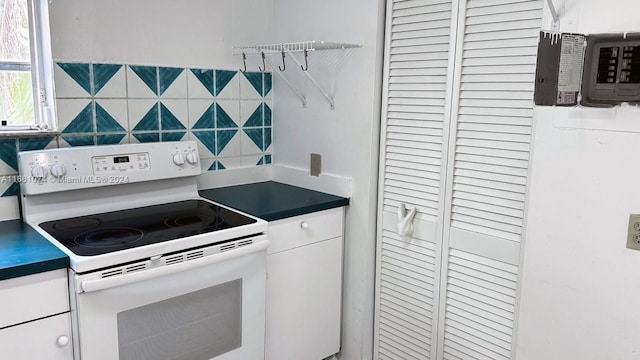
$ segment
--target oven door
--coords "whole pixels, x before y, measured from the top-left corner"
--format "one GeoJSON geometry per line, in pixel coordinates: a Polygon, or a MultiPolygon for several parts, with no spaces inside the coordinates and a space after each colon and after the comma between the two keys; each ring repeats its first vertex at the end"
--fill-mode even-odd
{"type": "Polygon", "coordinates": [[[190,360],[243,360],[264,359],[265,284],[266,278],[265,266],[267,239],[263,241],[225,252],[185,262],[123,275],[117,277],[92,280],[86,275],[75,275],[71,288],[77,290],[72,307],[78,347],[75,352],[75,360],[157,360],[161,359],[190,360]]]}

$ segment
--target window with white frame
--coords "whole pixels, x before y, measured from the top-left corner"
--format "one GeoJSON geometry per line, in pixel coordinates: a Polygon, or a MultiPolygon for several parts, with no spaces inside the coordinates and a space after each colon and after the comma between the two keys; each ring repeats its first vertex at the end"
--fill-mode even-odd
{"type": "Polygon", "coordinates": [[[56,131],[52,74],[52,68],[47,0],[0,0],[0,133],[7,132],[56,131]]]}

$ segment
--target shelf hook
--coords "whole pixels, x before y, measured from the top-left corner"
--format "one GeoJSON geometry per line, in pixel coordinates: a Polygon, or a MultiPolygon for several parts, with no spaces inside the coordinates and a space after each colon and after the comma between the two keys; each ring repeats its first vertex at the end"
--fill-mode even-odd
{"type": "Polygon", "coordinates": [[[301,68],[303,71],[307,71],[308,69],[308,60],[307,62],[308,55],[308,51],[306,48],[304,51],[305,64],[304,68],[301,64],[301,68]]]}
{"type": "Polygon", "coordinates": [[[281,52],[282,58],[282,67],[278,66],[278,69],[281,71],[285,71],[286,69],[285,57],[285,53],[283,49],[281,52]]]}
{"type": "Polygon", "coordinates": [[[266,68],[265,61],[265,53],[263,52],[261,52],[262,61],[263,63],[263,67],[259,67],[259,69],[261,72],[265,72],[266,68]]]}
{"type": "Polygon", "coordinates": [[[246,64],[246,55],[243,51],[242,56],[243,57],[244,71],[243,69],[239,69],[240,72],[245,73],[247,71],[246,64]]]}

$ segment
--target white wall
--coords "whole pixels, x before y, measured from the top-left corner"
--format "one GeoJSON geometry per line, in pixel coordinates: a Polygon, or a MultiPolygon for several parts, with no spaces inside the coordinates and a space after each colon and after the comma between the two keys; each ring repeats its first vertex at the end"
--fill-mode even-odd
{"type": "Polygon", "coordinates": [[[108,1],[94,0],[53,0],[50,7],[53,59],[116,63],[233,69],[240,67],[241,58],[231,55],[233,46],[272,40],[273,1],[236,0],[232,1],[218,0],[112,0],[108,1]]]}
{"type": "MultiPolygon", "coordinates": [[[[638,159],[640,152],[640,109],[629,107],[610,109],[573,108],[569,109],[537,107],[535,118],[535,136],[523,272],[523,280],[517,350],[517,360],[592,360],[611,359],[620,360],[640,358],[640,306],[640,282],[636,277],[640,272],[640,252],[625,249],[629,213],[640,213],[640,170],[638,159]]],[[[640,3],[636,0],[567,0],[561,13],[563,31],[575,31],[579,33],[596,33],[640,30],[636,14],[640,11],[640,3]]]]}
{"type": "MultiPolygon", "coordinates": [[[[180,0],[112,0],[108,1],[94,0],[53,0],[49,6],[53,60],[96,62],[225,69],[235,69],[241,67],[241,57],[232,55],[232,46],[269,42],[273,40],[273,0],[267,0],[180,0]]],[[[18,197],[1,197],[0,202],[0,220],[19,218],[18,197]]],[[[242,182],[236,177],[224,176],[226,182],[242,182]]],[[[255,179],[265,174],[250,174],[255,179]]],[[[213,183],[207,177],[203,182],[209,184],[213,183]]]]}
{"type": "MultiPolygon", "coordinates": [[[[194,67],[236,68],[240,66],[240,58],[231,56],[231,46],[236,45],[313,40],[323,40],[364,44],[363,48],[355,50],[344,65],[336,82],[336,110],[331,111],[323,98],[308,84],[309,107],[303,110],[295,98],[274,75],[274,160],[276,164],[308,169],[309,153],[315,152],[323,154],[323,172],[353,178],[352,204],[347,214],[345,258],[345,269],[342,359],[371,359],[372,344],[375,243],[375,218],[382,52],[382,35],[385,1],[358,0],[354,1],[271,0],[267,1],[243,0],[226,1],[220,0],[128,0],[104,1],[54,0],[51,5],[53,55],[54,59],[194,67]]],[[[248,63],[249,68],[257,70],[258,61],[253,56],[248,63]]],[[[311,66],[315,68],[316,54],[312,54],[311,66]]],[[[325,73],[319,72],[322,81],[328,80],[325,73]]],[[[290,71],[296,69],[289,61],[290,71]]]]}
{"type": "MultiPolygon", "coordinates": [[[[274,0],[274,29],[276,42],[319,40],[363,44],[362,48],[353,51],[336,78],[335,87],[336,109],[330,111],[328,103],[314,87],[307,83],[308,109],[302,109],[300,102],[278,79],[274,79],[275,95],[274,112],[276,116],[274,122],[275,164],[308,169],[310,152],[322,153],[322,172],[353,178],[353,193],[346,220],[345,249],[345,274],[343,310],[342,360],[372,359],[375,245],[375,214],[377,183],[377,170],[382,52],[382,36],[384,12],[384,1],[357,0],[351,1],[274,0]]],[[[310,53],[310,71],[326,84],[331,83],[331,71],[316,71],[324,59],[329,64],[331,55],[310,53]]],[[[297,81],[302,80],[294,76],[301,71],[289,60],[285,73],[297,81]]]]}

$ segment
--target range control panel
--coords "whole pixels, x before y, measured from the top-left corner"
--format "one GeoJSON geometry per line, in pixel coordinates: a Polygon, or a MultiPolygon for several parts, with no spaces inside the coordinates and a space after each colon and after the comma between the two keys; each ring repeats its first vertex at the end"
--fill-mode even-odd
{"type": "Polygon", "coordinates": [[[92,158],[94,174],[117,174],[127,172],[145,170],[150,170],[150,158],[149,153],[144,153],[129,154],[109,156],[98,156],[92,158]]]}
{"type": "Polygon", "coordinates": [[[17,155],[20,174],[17,178],[23,194],[29,195],[121,184],[200,175],[201,171],[197,145],[194,141],[111,145],[103,146],[68,148],[21,152],[17,155]]]}

